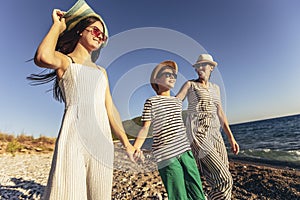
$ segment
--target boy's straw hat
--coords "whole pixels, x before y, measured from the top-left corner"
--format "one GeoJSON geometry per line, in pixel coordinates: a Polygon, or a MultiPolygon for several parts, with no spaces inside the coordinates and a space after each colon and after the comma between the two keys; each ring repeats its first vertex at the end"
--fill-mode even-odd
{"type": "Polygon", "coordinates": [[[213,65],[215,67],[217,66],[217,62],[214,61],[212,56],[209,54],[200,54],[197,61],[196,62],[193,66],[194,68],[195,66],[195,65],[203,63],[209,63],[213,65]]]}
{"type": "Polygon", "coordinates": [[[158,64],[153,70],[150,78],[150,82],[152,87],[155,91],[158,90],[157,85],[155,80],[157,77],[159,71],[165,66],[169,66],[173,68],[174,68],[176,75],[178,71],[178,67],[176,63],[177,62],[175,62],[171,60],[167,60],[165,61],[164,61],[158,64]]]}
{"type": "MultiPolygon", "coordinates": [[[[97,18],[102,22],[105,29],[105,34],[108,39],[108,30],[101,16],[94,12],[90,6],[84,1],[86,0],[78,0],[64,15],[63,17],[65,18],[66,26],[67,26],[66,31],[68,31],[75,27],[75,25],[79,23],[82,20],[88,17],[90,17],[92,16],[97,18]]],[[[104,46],[106,45],[106,41],[103,45],[104,46]]]]}

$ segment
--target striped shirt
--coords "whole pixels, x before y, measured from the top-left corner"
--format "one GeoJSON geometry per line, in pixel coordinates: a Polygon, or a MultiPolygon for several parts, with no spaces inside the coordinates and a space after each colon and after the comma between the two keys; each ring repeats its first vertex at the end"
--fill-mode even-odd
{"type": "Polygon", "coordinates": [[[182,101],[178,98],[171,96],[155,96],[146,100],[141,120],[144,121],[151,121],[153,128],[153,139],[152,150],[157,162],[169,159],[177,156],[191,149],[186,133],[186,129],[183,122],[182,117],[182,101]]]}

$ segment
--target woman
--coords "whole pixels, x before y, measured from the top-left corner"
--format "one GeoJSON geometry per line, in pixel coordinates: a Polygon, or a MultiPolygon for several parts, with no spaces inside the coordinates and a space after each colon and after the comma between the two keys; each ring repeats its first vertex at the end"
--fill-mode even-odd
{"type": "Polygon", "coordinates": [[[198,75],[198,79],[187,81],[182,87],[177,96],[183,101],[187,95],[188,99],[188,109],[186,123],[187,131],[190,138],[192,150],[202,173],[206,179],[207,183],[211,186],[211,190],[207,192],[209,199],[219,200],[222,199],[231,199],[232,181],[232,177],[230,172],[226,149],[220,130],[222,128],[228,137],[233,153],[238,155],[239,147],[231,131],[226,117],[221,106],[220,93],[219,87],[209,81],[210,76],[217,64],[209,54],[201,54],[196,62],[193,66],[198,75]]]}
{"type": "Polygon", "coordinates": [[[64,101],[65,105],[65,111],[63,120],[59,135],[56,144],[50,173],[46,190],[44,194],[44,199],[77,199],[79,200],[90,199],[96,200],[111,199],[114,149],[111,133],[111,128],[123,144],[130,159],[134,161],[133,156],[135,149],[129,142],[122,125],[119,115],[114,106],[110,92],[108,79],[105,70],[94,63],[91,56],[93,52],[98,50],[106,44],[108,35],[106,27],[101,17],[97,14],[83,1],[80,0],[66,13],[54,8],[52,15],[53,23],[49,31],[37,49],[34,60],[36,65],[54,70],[52,73],[41,75],[33,75],[28,79],[46,82],[55,79],[54,93],[55,97],[64,101]]]}

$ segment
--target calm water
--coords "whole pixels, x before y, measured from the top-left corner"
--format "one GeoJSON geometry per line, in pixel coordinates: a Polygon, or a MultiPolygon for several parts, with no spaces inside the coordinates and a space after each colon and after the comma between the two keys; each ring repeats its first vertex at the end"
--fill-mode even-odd
{"type": "MultiPolygon", "coordinates": [[[[258,121],[239,124],[232,125],[230,126],[235,137],[240,146],[241,151],[237,157],[241,159],[245,158],[248,159],[254,159],[260,161],[275,161],[280,164],[283,165],[291,163],[295,166],[300,167],[300,115],[295,115],[291,116],[270,119],[258,121]]],[[[152,139],[148,138],[142,148],[151,149],[152,139]]],[[[224,140],[228,149],[230,153],[229,144],[226,135],[224,133],[224,140]]],[[[230,158],[233,154],[229,153],[230,158]]]]}

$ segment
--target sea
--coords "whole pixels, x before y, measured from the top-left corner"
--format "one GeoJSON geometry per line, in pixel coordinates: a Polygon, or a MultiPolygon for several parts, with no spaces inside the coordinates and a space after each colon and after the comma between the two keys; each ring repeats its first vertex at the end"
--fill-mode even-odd
{"type": "MultiPolygon", "coordinates": [[[[240,147],[240,151],[238,155],[233,155],[231,152],[229,143],[226,136],[223,132],[222,134],[226,145],[229,158],[238,160],[254,162],[292,168],[300,169],[300,114],[287,116],[244,123],[229,125],[240,147]]],[[[144,149],[151,150],[152,140],[151,138],[147,138],[143,147],[144,149]]]]}

